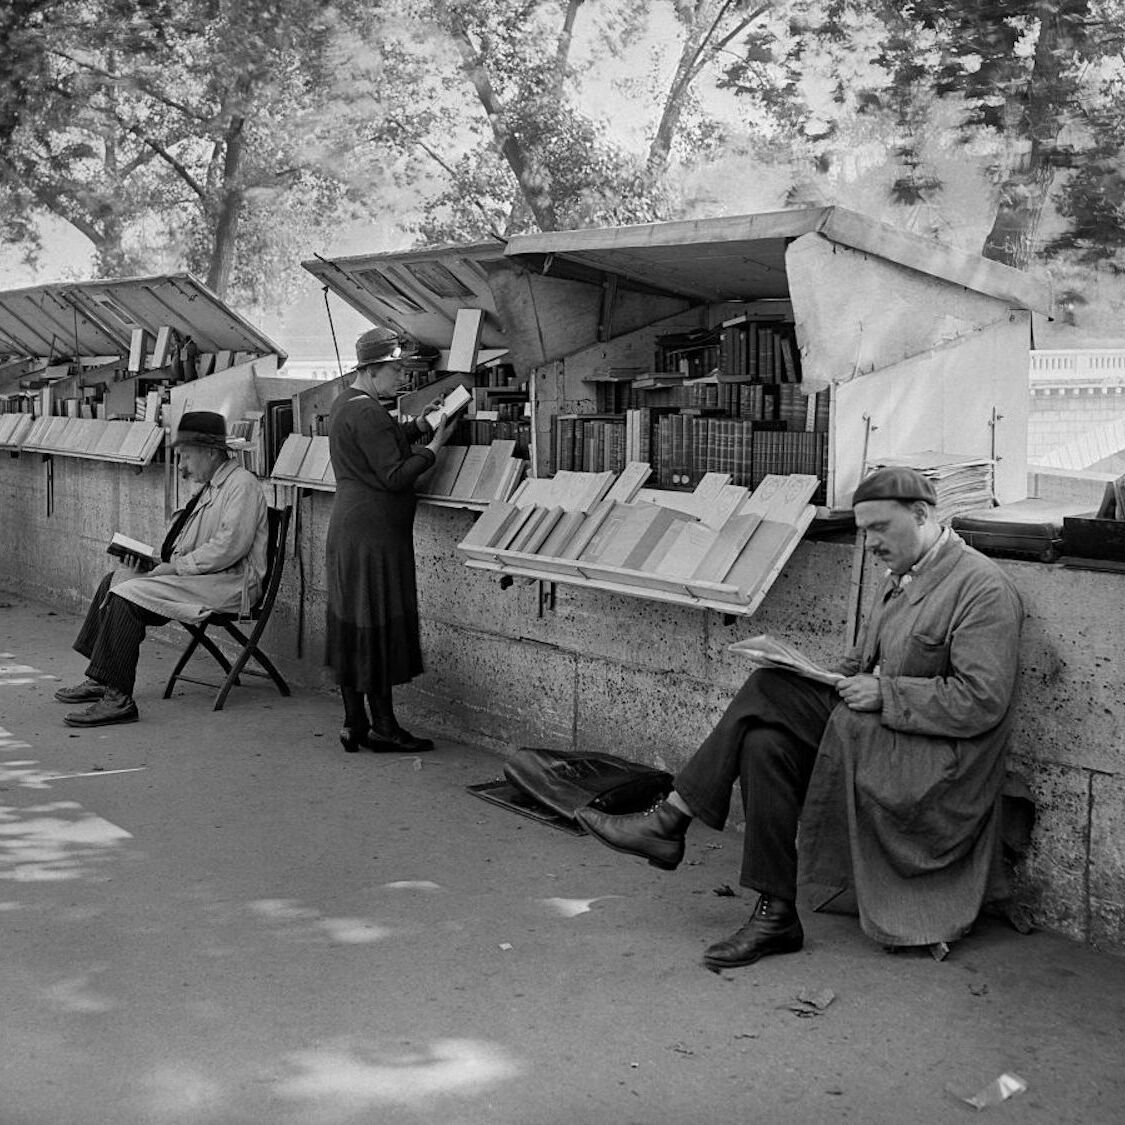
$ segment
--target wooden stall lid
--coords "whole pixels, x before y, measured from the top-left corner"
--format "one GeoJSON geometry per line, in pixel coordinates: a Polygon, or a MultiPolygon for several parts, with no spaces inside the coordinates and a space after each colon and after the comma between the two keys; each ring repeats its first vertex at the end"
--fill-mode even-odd
{"type": "Polygon", "coordinates": [[[277,356],[279,365],[285,363],[285,352],[189,273],[134,278],[46,284],[0,292],[0,357],[49,359],[55,356],[128,356],[138,330],[154,341],[161,338],[161,330],[169,328],[193,339],[202,353],[230,352],[277,356]]]}
{"type": "Polygon", "coordinates": [[[903,230],[842,207],[830,206],[726,217],[518,235],[509,240],[505,256],[536,271],[565,277],[567,268],[596,275],[611,275],[664,292],[709,303],[789,296],[784,253],[789,242],[810,233],[1007,302],[1016,307],[1047,313],[1051,308],[1050,287],[1022,271],[903,230]]]}

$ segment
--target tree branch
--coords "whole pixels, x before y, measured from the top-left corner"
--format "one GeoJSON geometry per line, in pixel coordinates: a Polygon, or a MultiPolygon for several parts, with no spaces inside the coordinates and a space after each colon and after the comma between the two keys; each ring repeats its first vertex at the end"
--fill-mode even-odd
{"type": "Polygon", "coordinates": [[[78,67],[89,71],[115,84],[129,86],[146,96],[177,111],[190,119],[202,122],[211,122],[212,116],[198,111],[185,104],[181,103],[154,89],[134,76],[119,75],[75,57],[61,50],[52,50],[51,53],[70,62],[78,67]]]}
{"type": "Polygon", "coordinates": [[[699,42],[692,47],[690,38],[686,40],[676,74],[669,90],[649,152],[648,164],[651,174],[658,172],[668,158],[674,133],[682,111],[682,103],[688,89],[708,61],[716,55],[772,6],[769,2],[761,4],[757,9],[742,18],[732,30],[708,49],[708,45],[735,0],[724,0],[699,42]]]}
{"type": "Polygon", "coordinates": [[[533,162],[504,122],[504,110],[481,59],[459,14],[450,7],[446,0],[436,0],[435,6],[439,14],[443,17],[461,56],[463,67],[473,86],[490,124],[496,145],[512,171],[541,229],[545,231],[557,229],[557,220],[543,168],[533,162]]]}
{"type": "MultiPolygon", "coordinates": [[[[455,169],[433,148],[425,141],[415,136],[411,139],[420,148],[444,170],[453,182],[456,182],[457,174],[455,169]]],[[[504,237],[498,234],[492,226],[492,218],[478,198],[473,198],[472,203],[479,210],[487,225],[486,229],[499,241],[505,241],[504,237]]],[[[401,130],[409,137],[410,131],[401,120],[389,117],[388,122],[401,130]]]]}
{"type": "MultiPolygon", "coordinates": [[[[201,199],[205,199],[205,191],[203,187],[186,166],[160,143],[145,135],[141,129],[124,121],[118,115],[116,118],[124,129],[148,147],[173,168],[173,169],[187,185],[201,199]]],[[[138,162],[133,162],[134,169],[140,166],[138,162]]]]}

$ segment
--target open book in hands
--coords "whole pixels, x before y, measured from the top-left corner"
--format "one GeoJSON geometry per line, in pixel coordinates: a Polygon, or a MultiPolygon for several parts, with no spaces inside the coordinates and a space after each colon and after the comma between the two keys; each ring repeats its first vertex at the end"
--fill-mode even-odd
{"type": "Polygon", "coordinates": [[[136,540],[117,532],[113,536],[107,548],[107,553],[120,559],[127,564],[135,565],[142,571],[150,571],[161,561],[155,548],[143,542],[136,540]]]}
{"type": "Polygon", "coordinates": [[[449,391],[443,398],[440,406],[425,415],[425,420],[432,430],[436,431],[443,422],[453,417],[467,406],[473,397],[464,385],[458,384],[449,391]]]}
{"type": "Polygon", "coordinates": [[[834,685],[845,678],[842,674],[829,671],[811,661],[794,646],[766,634],[731,643],[728,650],[747,657],[758,666],[778,668],[791,671],[806,678],[830,685],[834,685]]]}

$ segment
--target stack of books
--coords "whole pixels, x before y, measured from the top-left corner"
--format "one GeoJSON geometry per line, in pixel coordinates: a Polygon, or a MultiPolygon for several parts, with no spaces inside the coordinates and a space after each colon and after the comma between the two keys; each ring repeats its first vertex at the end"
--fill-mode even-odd
{"type": "Polygon", "coordinates": [[[994,463],[991,459],[936,451],[923,451],[890,457],[885,457],[872,464],[872,469],[901,466],[914,468],[933,483],[937,497],[936,514],[939,522],[946,523],[955,516],[993,506],[995,502],[994,477],[994,463]]]}

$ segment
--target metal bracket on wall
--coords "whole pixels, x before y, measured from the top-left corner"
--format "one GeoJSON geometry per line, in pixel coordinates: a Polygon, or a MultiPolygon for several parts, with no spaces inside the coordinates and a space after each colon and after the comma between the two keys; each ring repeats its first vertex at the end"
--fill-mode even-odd
{"type": "Polygon", "coordinates": [[[52,516],[54,508],[54,467],[53,456],[49,454],[43,454],[43,458],[46,468],[45,490],[46,496],[46,515],[48,518],[52,516]]]}
{"type": "Polygon", "coordinates": [[[537,583],[538,587],[538,617],[543,618],[546,613],[554,613],[556,606],[556,582],[539,579],[537,583]]]}

